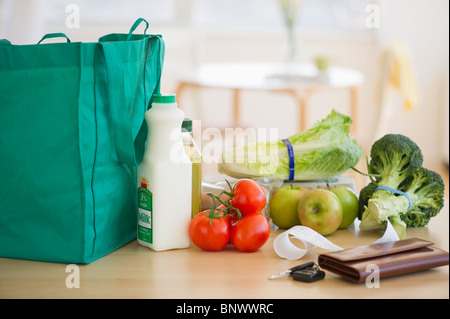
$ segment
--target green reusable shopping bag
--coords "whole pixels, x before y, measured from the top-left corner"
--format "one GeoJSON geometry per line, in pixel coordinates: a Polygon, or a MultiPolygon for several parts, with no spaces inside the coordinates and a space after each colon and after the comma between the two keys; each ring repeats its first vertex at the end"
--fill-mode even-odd
{"type": "Polygon", "coordinates": [[[164,43],[160,35],[132,34],[139,24],[147,21],[138,18],[128,34],[113,34],[102,37],[95,43],[72,42],[62,33],[46,35],[37,45],[12,45],[8,40],[0,40],[0,257],[70,263],[89,263],[105,255],[136,237],[137,188],[136,183],[137,166],[142,160],[147,132],[144,114],[149,107],[152,94],[159,93],[164,51],[164,43]],[[65,36],[67,43],[40,43],[47,38],[65,36]]]}

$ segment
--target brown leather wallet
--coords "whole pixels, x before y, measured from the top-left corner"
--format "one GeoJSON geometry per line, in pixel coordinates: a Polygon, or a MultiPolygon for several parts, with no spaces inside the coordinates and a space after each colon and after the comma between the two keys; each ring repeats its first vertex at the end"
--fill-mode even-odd
{"type": "Polygon", "coordinates": [[[391,242],[381,243],[358,247],[320,255],[318,259],[319,266],[324,269],[339,275],[347,279],[358,282],[364,282],[368,276],[372,274],[377,266],[379,270],[379,278],[383,278],[393,276],[419,271],[449,264],[449,253],[441,249],[431,246],[435,244],[425,240],[414,238],[391,242]]]}

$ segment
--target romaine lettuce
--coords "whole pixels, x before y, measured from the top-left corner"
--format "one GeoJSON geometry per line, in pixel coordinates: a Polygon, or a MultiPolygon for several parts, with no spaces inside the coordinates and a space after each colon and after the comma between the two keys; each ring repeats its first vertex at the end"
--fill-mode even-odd
{"type": "MultiPolygon", "coordinates": [[[[295,161],[295,171],[294,180],[313,180],[337,176],[342,174],[358,163],[363,153],[362,149],[358,144],[356,140],[349,137],[351,118],[333,110],[328,116],[314,124],[309,130],[298,133],[288,138],[293,148],[295,161]]],[[[289,160],[288,151],[285,143],[280,140],[271,142],[259,142],[228,150],[222,154],[222,161],[219,165],[219,171],[235,178],[270,177],[289,180],[289,160]]]]}

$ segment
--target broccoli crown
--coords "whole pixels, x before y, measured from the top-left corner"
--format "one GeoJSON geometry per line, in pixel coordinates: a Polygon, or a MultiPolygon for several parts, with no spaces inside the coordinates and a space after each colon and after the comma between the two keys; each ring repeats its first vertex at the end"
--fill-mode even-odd
{"type": "Polygon", "coordinates": [[[444,192],[445,186],[442,177],[437,173],[426,168],[420,167],[414,171],[401,187],[404,192],[408,193],[413,202],[413,206],[400,218],[408,225],[406,226],[418,227],[427,225],[431,217],[433,217],[439,213],[444,204],[444,192]]]}
{"type": "Polygon", "coordinates": [[[369,174],[375,174],[375,178],[378,184],[394,188],[398,188],[413,171],[422,166],[423,158],[421,150],[416,143],[404,135],[398,134],[387,134],[372,144],[371,153],[371,160],[368,167],[369,174]]]}

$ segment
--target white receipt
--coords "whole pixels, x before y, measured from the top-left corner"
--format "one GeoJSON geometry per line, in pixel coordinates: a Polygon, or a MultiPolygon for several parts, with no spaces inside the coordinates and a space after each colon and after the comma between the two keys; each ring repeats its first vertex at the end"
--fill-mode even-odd
{"type": "MultiPolygon", "coordinates": [[[[339,247],[311,228],[303,226],[295,226],[280,234],[274,239],[273,246],[276,253],[281,257],[290,260],[294,260],[302,258],[304,255],[318,247],[326,250],[333,251],[343,250],[343,248],[339,247]],[[305,249],[299,248],[291,242],[291,238],[295,238],[303,242],[305,249]]],[[[388,220],[386,229],[384,235],[372,244],[399,240],[398,236],[390,222],[388,220]]]]}

